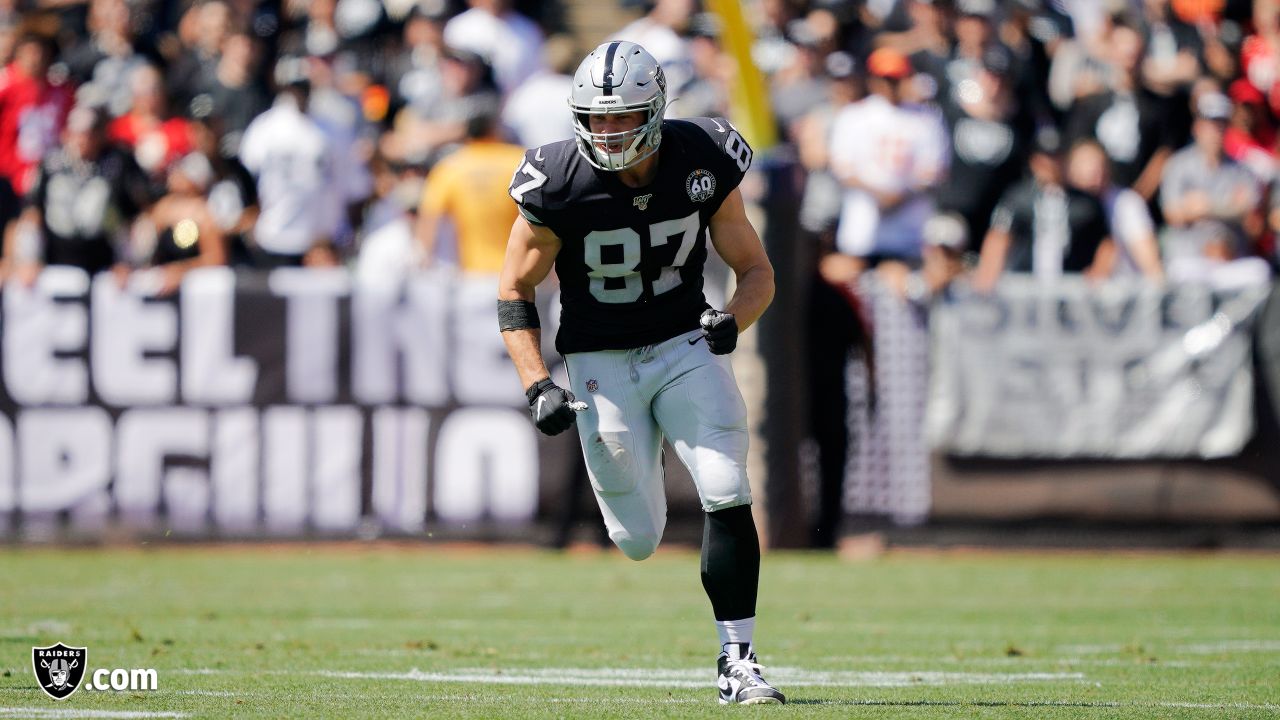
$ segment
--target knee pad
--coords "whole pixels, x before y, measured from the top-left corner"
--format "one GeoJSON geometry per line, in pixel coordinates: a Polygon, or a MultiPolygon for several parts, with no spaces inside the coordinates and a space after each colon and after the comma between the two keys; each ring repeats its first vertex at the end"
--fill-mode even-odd
{"type": "Polygon", "coordinates": [[[594,489],[603,496],[622,495],[632,492],[638,484],[638,476],[644,472],[634,460],[634,451],[631,447],[630,433],[624,432],[592,433],[586,440],[585,455],[594,489]]]}
{"type": "Polygon", "coordinates": [[[648,535],[638,535],[625,531],[610,534],[611,539],[628,558],[635,561],[643,560],[652,555],[655,551],[659,541],[659,537],[648,535]]]}

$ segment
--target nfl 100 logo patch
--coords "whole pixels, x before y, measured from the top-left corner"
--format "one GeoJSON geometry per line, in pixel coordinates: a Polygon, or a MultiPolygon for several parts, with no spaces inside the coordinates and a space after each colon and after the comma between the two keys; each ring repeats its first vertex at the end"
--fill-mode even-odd
{"type": "Polygon", "coordinates": [[[597,379],[588,379],[586,382],[586,388],[589,393],[593,393],[597,392],[599,385],[597,379]]]}
{"type": "Polygon", "coordinates": [[[710,198],[714,195],[716,184],[714,175],[706,169],[696,169],[688,177],[686,183],[686,189],[691,200],[695,202],[702,202],[710,198]]]}

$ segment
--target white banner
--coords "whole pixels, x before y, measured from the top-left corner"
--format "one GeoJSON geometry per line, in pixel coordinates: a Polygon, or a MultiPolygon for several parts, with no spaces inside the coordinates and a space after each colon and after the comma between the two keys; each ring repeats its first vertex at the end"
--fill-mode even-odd
{"type": "MultiPolygon", "coordinates": [[[[267,275],[237,275],[224,268],[193,271],[175,298],[152,297],[142,275],[123,289],[109,273],[91,279],[73,268],[50,268],[31,289],[7,283],[0,304],[0,523],[15,515],[26,529],[46,524],[92,535],[108,525],[197,536],[337,534],[420,531],[429,525],[528,524],[549,504],[539,475],[567,467],[577,449],[576,440],[559,443],[541,438],[527,418],[524,395],[496,327],[496,278],[458,278],[445,273],[422,273],[401,286],[360,287],[345,271],[279,270],[267,275]]],[[[556,315],[548,297],[543,316],[556,315]]]]}
{"type": "Polygon", "coordinates": [[[934,306],[931,318],[931,387],[927,419],[928,435],[934,447],[953,455],[1017,458],[1213,458],[1237,454],[1253,433],[1251,331],[1256,312],[1270,290],[1268,284],[1222,289],[1188,285],[1158,287],[1136,281],[1093,286],[1076,277],[1044,288],[1031,277],[1006,277],[992,296],[975,295],[962,287],[934,306]]]}

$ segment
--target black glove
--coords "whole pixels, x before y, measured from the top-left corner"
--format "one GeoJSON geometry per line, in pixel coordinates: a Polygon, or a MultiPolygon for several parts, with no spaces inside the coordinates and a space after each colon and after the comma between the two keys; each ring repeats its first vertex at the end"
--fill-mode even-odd
{"type": "Polygon", "coordinates": [[[732,352],[736,347],[739,332],[736,318],[731,314],[708,308],[704,310],[700,318],[703,335],[706,339],[709,350],[715,355],[723,355],[732,352]]]}
{"type": "Polygon", "coordinates": [[[526,390],[526,396],[529,402],[531,417],[540,431],[547,435],[554,436],[568,429],[575,421],[576,413],[569,405],[576,400],[573,394],[555,384],[549,377],[536,383],[526,390]]]}

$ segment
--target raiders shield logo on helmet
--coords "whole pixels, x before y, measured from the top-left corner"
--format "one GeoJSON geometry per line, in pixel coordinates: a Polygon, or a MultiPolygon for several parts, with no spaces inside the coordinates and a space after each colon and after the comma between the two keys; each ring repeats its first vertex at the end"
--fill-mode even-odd
{"type": "Polygon", "coordinates": [[[49,647],[32,647],[32,654],[33,669],[38,683],[43,691],[56,700],[66,699],[78,689],[85,674],[87,658],[87,647],[71,647],[59,643],[49,647]]]}

